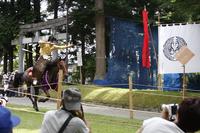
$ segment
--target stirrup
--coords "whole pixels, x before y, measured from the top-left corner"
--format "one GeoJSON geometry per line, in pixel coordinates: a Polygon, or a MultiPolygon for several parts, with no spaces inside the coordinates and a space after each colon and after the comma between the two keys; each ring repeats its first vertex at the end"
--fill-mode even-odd
{"type": "Polygon", "coordinates": [[[38,83],[37,79],[34,79],[33,81],[33,85],[37,85],[37,81],[38,83]]]}

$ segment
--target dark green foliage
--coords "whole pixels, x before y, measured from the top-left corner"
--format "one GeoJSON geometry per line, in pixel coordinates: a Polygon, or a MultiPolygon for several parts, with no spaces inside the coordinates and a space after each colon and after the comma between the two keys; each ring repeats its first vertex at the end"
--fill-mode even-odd
{"type": "Polygon", "coordinates": [[[187,75],[188,79],[187,89],[188,87],[189,91],[191,88],[196,90],[200,90],[199,84],[200,82],[200,73],[192,73],[194,74],[189,74],[187,75]]]}

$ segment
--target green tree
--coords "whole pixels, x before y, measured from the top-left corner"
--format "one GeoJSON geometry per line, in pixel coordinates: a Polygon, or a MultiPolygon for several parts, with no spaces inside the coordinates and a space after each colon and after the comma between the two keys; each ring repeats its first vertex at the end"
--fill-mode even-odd
{"type": "Polygon", "coordinates": [[[1,17],[0,26],[0,46],[1,44],[3,49],[4,55],[4,72],[7,72],[7,60],[9,59],[9,69],[8,71],[13,71],[13,52],[15,48],[15,47],[11,45],[11,41],[16,37],[18,30],[18,25],[15,12],[14,0],[9,1],[11,2],[3,1],[5,2],[1,1],[0,4],[0,13],[1,17]]]}

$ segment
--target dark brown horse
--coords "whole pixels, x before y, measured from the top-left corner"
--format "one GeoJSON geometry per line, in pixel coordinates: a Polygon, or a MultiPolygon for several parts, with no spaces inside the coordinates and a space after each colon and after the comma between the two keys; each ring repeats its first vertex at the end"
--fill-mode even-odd
{"type": "MultiPolygon", "coordinates": [[[[34,95],[33,96],[29,95],[27,95],[28,97],[31,101],[33,105],[33,107],[36,111],[40,110],[38,108],[37,101],[41,102],[45,102],[45,101],[49,100],[50,95],[49,93],[49,89],[53,89],[53,90],[57,91],[58,73],[59,69],[66,69],[62,67],[66,64],[61,60],[59,59],[55,61],[47,64],[45,71],[41,74],[42,73],[33,73],[33,67],[28,68],[25,72],[21,73],[16,73],[15,76],[13,84],[13,87],[17,88],[18,87],[24,83],[26,84],[28,88],[27,89],[28,93],[31,93],[31,89],[33,88],[34,95]],[[38,101],[39,89],[42,89],[46,95],[46,98],[40,98],[38,101]],[[32,76],[33,74],[35,75],[38,81],[36,85],[33,84],[33,80],[32,76]]],[[[65,70],[64,71],[65,73],[65,70]]]]}

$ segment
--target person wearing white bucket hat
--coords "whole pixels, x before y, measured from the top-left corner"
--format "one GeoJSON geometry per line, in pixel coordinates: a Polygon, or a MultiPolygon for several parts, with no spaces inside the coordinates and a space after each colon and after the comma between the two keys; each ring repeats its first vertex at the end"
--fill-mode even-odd
{"type": "Polygon", "coordinates": [[[63,93],[62,100],[61,104],[62,108],[58,110],[49,111],[45,113],[41,128],[41,133],[89,133],[90,131],[86,124],[85,117],[84,119],[84,114],[81,103],[81,94],[79,90],[75,88],[69,88],[69,89],[64,91],[63,93]]]}

